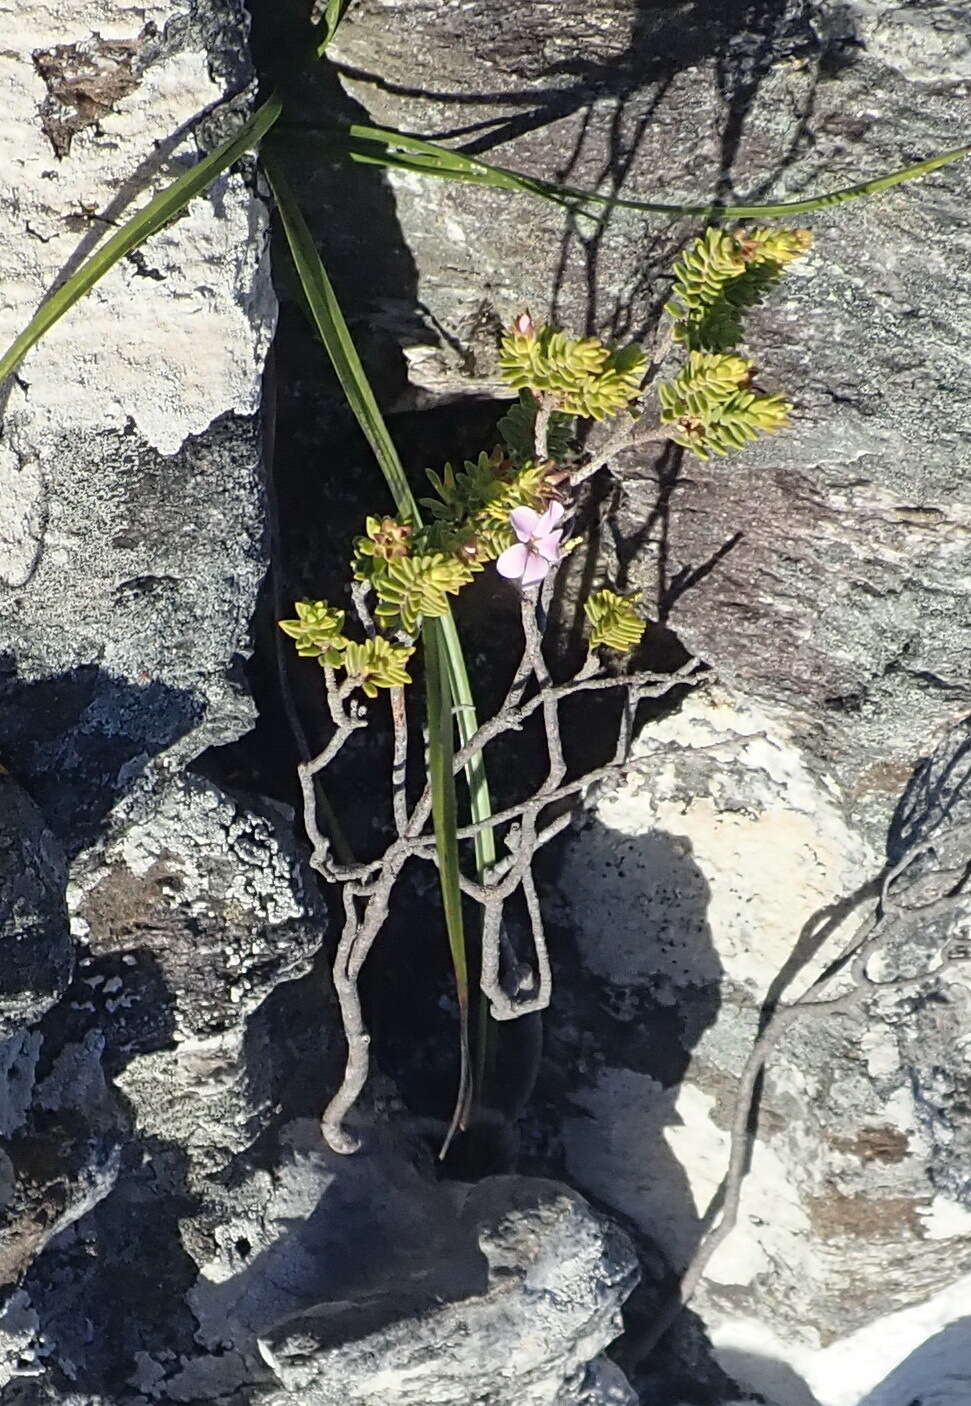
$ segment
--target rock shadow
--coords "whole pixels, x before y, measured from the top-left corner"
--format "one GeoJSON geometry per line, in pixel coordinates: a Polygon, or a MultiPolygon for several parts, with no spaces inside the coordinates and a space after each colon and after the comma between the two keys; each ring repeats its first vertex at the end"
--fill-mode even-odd
{"type": "Polygon", "coordinates": [[[140,686],[90,664],[38,679],[20,679],[15,659],[8,653],[0,656],[0,752],[7,767],[30,795],[71,859],[95,840],[114,805],[140,784],[153,758],[198,726],[205,709],[201,698],[153,679],[140,686]]]}
{"type": "Polygon", "coordinates": [[[188,1186],[188,1155],[179,1144],[139,1130],[137,1111],[112,1082],[134,1058],[171,1047],[177,1002],[152,951],[134,946],[83,960],[71,987],[37,1027],[42,1040],[31,1119],[23,1136],[43,1143],[57,1137],[61,1162],[46,1187],[33,1185],[40,1205],[70,1196],[78,1208],[31,1262],[23,1281],[48,1350],[47,1381],[66,1396],[78,1391],[130,1395],[139,1352],[158,1358],[193,1350],[195,1322],[184,1299],[198,1271],[183,1245],[180,1222],[198,1207],[188,1186]],[[83,1190],[93,1171],[101,1173],[101,1186],[85,1203],[83,1190]],[[74,1167],[80,1192],[65,1184],[74,1167]]]}
{"type": "MultiPolygon", "coordinates": [[[[710,892],[687,839],[667,832],[627,833],[591,817],[546,871],[547,886],[555,885],[561,901],[550,926],[555,998],[545,1017],[545,1048],[533,1108],[537,1128],[524,1134],[523,1169],[562,1176],[634,1233],[642,1253],[642,1283],[628,1307],[628,1328],[634,1338],[666,1303],[703,1230],[702,1216],[681,1160],[694,1133],[686,1127],[679,1106],[695,1048],[718,1015],[723,971],[707,920],[710,892]]],[[[653,1377],[660,1371],[666,1384],[688,1363],[702,1386],[719,1391],[726,1382],[691,1314],[683,1314],[647,1368],[653,1377]]]]}
{"type": "Polygon", "coordinates": [[[746,1350],[723,1348],[717,1354],[719,1364],[742,1389],[772,1406],[820,1406],[818,1399],[802,1377],[784,1361],[746,1350]]]}
{"type": "Polygon", "coordinates": [[[257,1338],[282,1319],[315,1306],[332,1318],[334,1342],[360,1337],[382,1326],[486,1291],[488,1265],[472,1233],[463,1227],[438,1186],[420,1174],[388,1135],[368,1128],[353,1158],[339,1156],[323,1145],[317,1121],[289,1125],[284,1136],[284,1159],[276,1167],[274,1195],[262,1214],[275,1234],[260,1248],[239,1237],[235,1241],[234,1273],[220,1280],[201,1275],[190,1296],[202,1339],[213,1344],[230,1342],[247,1356],[255,1354],[257,1338]]]}
{"type": "Polygon", "coordinates": [[[882,1381],[860,1401],[859,1406],[957,1406],[971,1399],[971,1317],[962,1317],[949,1325],[919,1346],[882,1381]]]}

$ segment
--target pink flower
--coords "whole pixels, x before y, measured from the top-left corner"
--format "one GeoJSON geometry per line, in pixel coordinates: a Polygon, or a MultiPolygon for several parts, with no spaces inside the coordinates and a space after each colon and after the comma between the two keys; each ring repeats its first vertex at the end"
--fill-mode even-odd
{"type": "Polygon", "coordinates": [[[542,515],[527,506],[519,507],[510,512],[510,522],[519,539],[518,543],[508,548],[499,557],[495,565],[500,574],[510,579],[519,579],[524,588],[542,581],[552,565],[560,560],[562,531],[554,530],[565,514],[561,503],[552,502],[542,515]]]}

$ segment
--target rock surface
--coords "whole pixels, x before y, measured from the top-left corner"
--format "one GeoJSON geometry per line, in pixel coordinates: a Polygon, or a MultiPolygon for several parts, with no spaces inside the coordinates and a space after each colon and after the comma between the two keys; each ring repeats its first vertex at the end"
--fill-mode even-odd
{"type": "MultiPolygon", "coordinates": [[[[344,1160],[323,1149],[316,1120],[343,1059],[323,952],[329,918],[286,807],[207,779],[239,768],[209,755],[204,775],[186,768],[207,749],[245,735],[256,712],[242,675],[267,549],[260,376],[276,313],[267,264],[267,212],[246,161],[114,272],[28,356],[6,392],[0,464],[0,597],[5,649],[0,677],[0,1391],[17,1406],[145,1406],[154,1402],[393,1400],[366,1362],[383,1352],[388,1376],[402,1341],[424,1365],[419,1400],[465,1401],[473,1367],[487,1400],[570,1406],[632,1406],[631,1388],[601,1350],[620,1332],[619,1310],[637,1275],[631,1245],[570,1189],[519,1178],[462,1188],[436,1184],[426,1150],[366,1127],[364,1152],[344,1160]],[[277,1324],[297,1313],[330,1325],[311,1352],[277,1324]],[[429,1355],[456,1338],[454,1357],[429,1355]]],[[[254,91],[240,0],[129,5],[126,0],[37,1],[0,20],[0,188],[10,209],[0,341],[12,339],[47,291],[94,247],[98,235],[234,129],[253,107],[254,91]]]]}
{"type": "MultiPolygon", "coordinates": [[[[798,407],[793,430],[728,462],[629,455],[609,503],[599,560],[582,567],[644,592],[649,611],[714,668],[720,684],[641,738],[648,771],[602,803],[560,866],[560,962],[538,1112],[548,1131],[525,1134],[530,1168],[558,1171],[623,1216],[679,1268],[697,1245],[700,1219],[724,1172],[733,1095],[764,1004],[804,990],[861,922],[873,880],[898,854],[891,822],[915,797],[924,758],[958,780],[968,712],[969,399],[961,376],[970,293],[967,162],[872,200],[813,213],[814,252],[750,320],[750,345],[767,389],[787,388],[798,407]]],[[[336,57],[358,120],[430,135],[454,134],[484,159],[579,186],[651,198],[785,199],[843,186],[966,142],[968,21],[960,6],[778,3],[753,6],[536,5],[361,0],[338,39],[336,57]]],[[[790,1034],[769,1075],[740,1228],[715,1258],[696,1306],[727,1376],[782,1406],[853,1406],[929,1335],[968,1312],[971,1210],[963,1168],[965,979],[957,976],[790,1034]]],[[[353,273],[368,235],[333,233],[333,261],[371,338],[403,353],[402,405],[440,394],[495,393],[495,331],[525,304],[573,331],[644,336],[667,292],[663,275],[691,228],[614,210],[591,222],[504,193],[395,173],[395,231],[409,255],[410,298],[378,279],[366,289],[353,273]]],[[[967,916],[952,908],[946,931],[899,918],[878,971],[911,973],[963,929],[967,916]]],[[[644,1376],[646,1399],[723,1400],[687,1366],[677,1387],[644,1376]]]]}
{"type": "MultiPolygon", "coordinates": [[[[715,1406],[755,1392],[774,1406],[941,1406],[961,1390],[971,1287],[971,1196],[967,1176],[967,981],[961,971],[791,1032],[769,1066],[738,1230],[714,1257],[694,1307],[632,1385],[604,1354],[636,1275],[630,1242],[551,1175],[561,1175],[629,1228],[648,1279],[636,1312],[647,1327],[692,1253],[723,1172],[736,1083],[765,1006],[806,989],[854,931],[882,866],[941,825],[936,842],[888,891],[897,908],[871,975],[914,975],[967,933],[965,816],[968,804],[967,442],[968,171],[960,165],[880,199],[815,215],[816,252],[750,324],[765,383],[790,387],[799,409],[792,432],[728,465],[631,458],[614,496],[598,570],[645,591],[653,613],[711,665],[718,681],[644,732],[630,776],[570,841],[557,888],[557,990],[523,1163],[538,1175],[436,1184],[426,1155],[381,1129],[395,1100],[376,1096],[359,1156],[342,1160],[321,1148],[313,1122],[341,1056],[320,950],[328,926],[285,812],[184,770],[206,747],[240,738],[255,714],[239,670],[266,555],[259,375],[275,315],[265,261],[266,213],[246,163],[109,277],[25,362],[7,394],[0,462],[0,601],[6,645],[0,692],[0,828],[6,879],[0,931],[9,962],[0,989],[0,1378],[15,1406],[146,1406],[150,1402],[486,1403],[496,1406],[715,1406]]],[[[784,198],[892,168],[966,140],[967,31],[959,6],[774,3],[648,7],[636,0],[358,0],[321,86],[347,116],[466,139],[472,151],[579,185],[650,195],[784,198]]],[[[443,394],[479,398],[496,390],[496,330],[526,303],[574,329],[644,337],[667,291],[662,275],[692,228],[611,211],[592,224],[500,192],[331,168],[311,151],[301,192],[387,406],[422,409],[443,394]]],[[[226,135],[253,101],[238,0],[194,4],[38,0],[10,15],[0,51],[8,278],[0,330],[6,340],[130,202],[226,135]]]]}
{"type": "MultiPolygon", "coordinates": [[[[276,313],[266,260],[267,213],[246,163],[108,276],[27,358],[4,391],[0,481],[0,602],[5,650],[0,675],[0,935],[4,954],[0,993],[0,1285],[0,1380],[13,1391],[58,1399],[124,1399],[139,1351],[192,1347],[193,1320],[183,1301],[195,1268],[184,1242],[239,1156],[273,1123],[304,1028],[295,1014],[282,1040],[272,993],[308,976],[327,924],[295,843],[291,815],[269,805],[243,804],[182,769],[210,745],[240,737],[255,714],[240,672],[264,564],[265,501],[259,412],[262,366],[276,313]]],[[[93,249],[100,235],[233,130],[251,109],[255,89],[236,0],[209,7],[87,1],[20,5],[0,16],[0,185],[7,209],[0,339],[6,346],[46,293],[93,249]]],[[[326,985],[317,999],[315,1052],[327,1074],[326,985]]]]}
{"type": "Polygon", "coordinates": [[[454,1221],[443,1204],[438,1210],[452,1225],[452,1260],[464,1266],[465,1282],[443,1292],[442,1276],[449,1263],[439,1256],[433,1267],[438,1293],[426,1281],[405,1298],[399,1289],[291,1314],[262,1336],[262,1352],[286,1391],[267,1400],[376,1406],[389,1400],[460,1406],[471,1400],[547,1406],[634,1401],[620,1374],[594,1358],[619,1333],[619,1309],[637,1277],[632,1249],[620,1232],[594,1216],[579,1196],[553,1183],[507,1177],[485,1179],[458,1199],[454,1221]]]}
{"type": "MultiPolygon", "coordinates": [[[[703,464],[675,453],[655,463],[631,456],[612,528],[616,578],[644,590],[649,608],[748,698],[786,705],[800,722],[804,748],[829,767],[872,841],[878,838],[915,763],[969,707],[966,664],[971,648],[966,569],[971,505],[964,462],[971,423],[960,371],[971,292],[967,207],[971,168],[966,162],[876,198],[801,217],[815,230],[815,250],[750,321],[750,345],[769,388],[786,387],[798,406],[795,429],[732,460],[703,464]]],[[[374,122],[411,131],[464,133],[468,151],[520,170],[644,198],[781,200],[850,184],[966,141],[965,91],[951,65],[922,50],[932,87],[913,85],[906,64],[871,39],[876,26],[943,31],[945,6],[822,6],[800,3],[678,9],[603,2],[582,7],[479,3],[385,4],[362,0],[337,40],[346,89],[374,122]]],[[[598,222],[572,220],[541,201],[397,172],[391,178],[400,230],[414,261],[415,309],[357,285],[358,309],[403,346],[417,383],[438,390],[495,388],[495,331],[525,304],[569,329],[622,337],[644,335],[665,297],[665,275],[691,226],[614,210],[598,222]]],[[[968,36],[966,15],[950,10],[951,32],[968,36]]],[[[335,257],[352,253],[338,231],[335,257]]]]}
{"type": "Polygon", "coordinates": [[[0,1001],[0,1041],[5,1039],[40,1016],[63,992],[71,976],[74,954],[65,899],[67,871],[64,855],[32,800],[9,776],[0,774],[0,1001]]]}
{"type": "MultiPolygon", "coordinates": [[[[262,364],[275,321],[266,263],[266,210],[253,193],[251,172],[223,176],[208,195],[113,270],[27,357],[4,390],[0,485],[0,614],[5,642],[0,687],[0,741],[11,769],[28,786],[71,853],[91,840],[115,801],[146,779],[246,730],[253,711],[234,674],[264,564],[259,426],[262,364]]],[[[47,291],[91,252],[106,227],[122,220],[244,117],[252,100],[252,73],[241,41],[243,12],[235,0],[209,8],[87,0],[80,4],[20,4],[0,18],[0,192],[14,217],[6,223],[0,341],[5,345],[22,329],[47,291]]]]}
{"type": "MultiPolygon", "coordinates": [[[[873,901],[864,881],[883,865],[849,824],[835,788],[822,785],[784,724],[712,691],[644,734],[636,750],[636,774],[600,805],[563,860],[571,881],[560,917],[563,930],[576,933],[574,954],[564,959],[548,1030],[547,1115],[559,1130],[566,1178],[633,1221],[683,1271],[698,1244],[702,1219],[725,1174],[737,1081],[765,1009],[806,990],[859,929],[873,901]]],[[[945,980],[874,998],[861,1010],[796,1024],[770,1060],[737,1230],[713,1257],[696,1301],[723,1371],[756,1392],[784,1370],[798,1379],[768,1399],[800,1406],[807,1384],[825,1406],[852,1406],[935,1327],[966,1312],[971,1270],[971,1223],[960,1107],[967,1082],[964,1055],[971,977],[959,969],[945,980]],[[749,1363],[749,1355],[779,1362],[775,1373],[749,1363]]],[[[947,740],[911,787],[898,813],[890,862],[925,835],[938,837],[889,890],[895,905],[870,974],[879,981],[934,970],[946,945],[971,934],[971,894],[944,902],[936,918],[922,909],[960,886],[968,861],[968,733],[964,727],[947,740]]]]}

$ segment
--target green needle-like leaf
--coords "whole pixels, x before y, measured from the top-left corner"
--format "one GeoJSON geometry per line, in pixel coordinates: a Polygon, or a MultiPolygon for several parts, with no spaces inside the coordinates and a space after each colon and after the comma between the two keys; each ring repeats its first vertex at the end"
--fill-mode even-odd
{"type": "MultiPolygon", "coordinates": [[[[302,129],[333,151],[347,155],[353,161],[416,172],[422,175],[469,182],[535,195],[589,215],[595,213],[585,206],[609,207],[680,217],[739,219],[759,217],[783,217],[819,210],[851,199],[877,194],[901,183],[921,177],[971,153],[971,144],[949,151],[906,168],[835,191],[798,200],[746,206],[729,206],[712,203],[662,203],[602,194],[519,174],[421,139],[388,129],[355,124],[343,129],[302,129]]],[[[300,130],[300,124],[293,124],[292,130],[300,130]]]]}
{"type": "Polygon", "coordinates": [[[292,191],[281,169],[268,151],[263,152],[263,165],[273,193],[311,318],[331,361],[346,398],[386,478],[399,512],[417,522],[417,507],[395,447],[391,439],[312,236],[292,191]]]}
{"type": "Polygon", "coordinates": [[[236,136],[202,159],[151,200],[102,245],[62,284],[46,298],[28,325],[0,358],[0,384],[4,381],[45,333],[124,256],[137,248],[178,214],[218,176],[249,150],[257,145],[278,118],[282,109],[281,101],[274,95],[252,115],[236,136]]]}

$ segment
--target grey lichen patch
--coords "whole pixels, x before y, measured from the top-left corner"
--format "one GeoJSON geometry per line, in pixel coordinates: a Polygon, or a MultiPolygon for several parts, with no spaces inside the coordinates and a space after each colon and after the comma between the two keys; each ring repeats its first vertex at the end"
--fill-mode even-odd
{"type": "Polygon", "coordinates": [[[40,124],[57,157],[63,159],[69,155],[73,139],[80,131],[95,125],[140,83],[140,60],[147,40],[157,37],[156,25],[150,24],[134,39],[104,39],[97,33],[75,43],[57,45],[49,49],[33,51],[34,68],[46,84],[47,94],[39,109],[40,124]]]}
{"type": "Polygon", "coordinates": [[[179,1038],[212,1038],[240,1028],[245,1013],[255,1009],[277,983],[304,975],[320,942],[323,920],[292,847],[289,817],[268,806],[265,815],[244,809],[199,777],[173,782],[152,812],[130,824],[107,849],[103,863],[78,884],[77,917],[85,931],[92,958],[111,964],[123,950],[150,956],[167,988],[176,994],[179,1038]]]}

